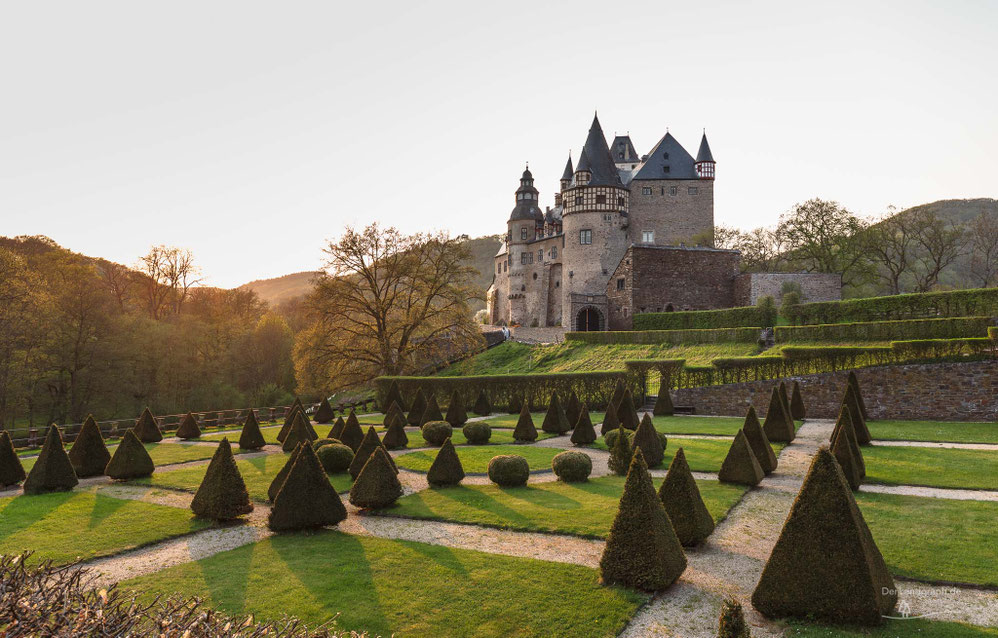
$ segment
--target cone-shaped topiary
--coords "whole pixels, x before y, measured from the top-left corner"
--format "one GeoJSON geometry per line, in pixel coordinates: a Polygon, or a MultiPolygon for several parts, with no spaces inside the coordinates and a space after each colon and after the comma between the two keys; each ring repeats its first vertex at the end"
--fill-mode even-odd
{"type": "Polygon", "coordinates": [[[407,419],[408,424],[412,426],[420,426],[422,422],[422,418],[427,406],[427,402],[424,394],[422,388],[417,388],[415,395],[414,394],[407,419]]]}
{"type": "Polygon", "coordinates": [[[339,437],[333,437],[339,439],[344,444],[350,447],[356,453],[363,439],[364,434],[354,410],[351,410],[339,437]]]}
{"type": "Polygon", "coordinates": [[[465,408],[463,399],[458,391],[454,390],[451,396],[446,415],[445,420],[455,428],[463,425],[467,420],[467,414],[465,408]]]}
{"type": "Polygon", "coordinates": [[[23,489],[26,494],[34,494],[59,491],[69,491],[78,484],[78,479],[64,446],[60,431],[56,425],[52,424],[48,429],[45,441],[37,460],[24,481],[23,489]]]}
{"type": "Polygon", "coordinates": [[[636,430],[639,423],[639,421],[630,389],[625,389],[624,393],[619,403],[617,404],[616,415],[621,425],[628,430],[636,430]]]}
{"type": "Polygon", "coordinates": [[[774,386],[771,395],[771,400],[765,418],[763,429],[771,442],[791,442],[795,437],[795,427],[790,415],[786,412],[784,402],[780,395],[778,386],[774,386]]]}
{"type": "Polygon", "coordinates": [[[70,460],[78,477],[83,478],[103,475],[106,467],[111,457],[99,428],[92,415],[88,415],[68,454],[70,460]]]}
{"type": "Polygon", "coordinates": [[[335,417],[335,412],[326,397],[323,397],[315,412],[314,418],[316,423],[323,424],[331,423],[335,417]]]}
{"type": "Polygon", "coordinates": [[[577,446],[586,446],[592,444],[597,439],[597,435],[589,414],[587,406],[584,401],[580,406],[579,417],[575,425],[571,438],[571,442],[577,446]]]}
{"type": "Polygon", "coordinates": [[[383,411],[387,414],[388,411],[393,403],[398,405],[399,408],[405,411],[406,404],[401,394],[397,380],[393,380],[390,385],[384,401],[381,406],[383,411]]]}
{"type": "Polygon", "coordinates": [[[799,382],[794,380],[793,384],[791,402],[791,417],[795,420],[803,420],[806,416],[806,408],[802,398],[799,382]]]}
{"type": "MultiPolygon", "coordinates": [[[[385,449],[373,426],[371,426],[366,433],[354,456],[349,468],[349,472],[354,479],[358,477],[360,473],[370,456],[377,448],[385,449]]],[[[398,473],[398,469],[389,454],[388,460],[395,472],[398,473]]]]}
{"type": "Polygon", "coordinates": [[[611,405],[607,410],[604,416],[604,419],[601,425],[601,435],[606,436],[607,433],[611,431],[615,431],[621,427],[620,421],[617,416],[617,412],[615,407],[611,405]]]}
{"type": "Polygon", "coordinates": [[[751,638],[750,630],[745,620],[742,607],[739,603],[732,599],[726,599],[722,604],[719,621],[717,638],[751,638]]]}
{"type": "Polygon", "coordinates": [[[360,508],[371,509],[377,509],[387,507],[395,503],[403,494],[402,488],[387,452],[379,446],[370,457],[350,489],[349,497],[350,503],[360,508]]]}
{"type": "Polygon", "coordinates": [[[721,466],[718,476],[719,481],[754,486],[761,482],[765,475],[742,429],[739,430],[721,466]]]}
{"type": "Polygon", "coordinates": [[[661,387],[654,406],[653,413],[656,416],[672,416],[674,413],[674,405],[668,388],[661,387]]]}
{"type": "Polygon", "coordinates": [[[297,412],[288,435],[282,443],[282,451],[286,452],[291,452],[301,443],[305,443],[310,444],[312,440],[309,435],[305,420],[304,412],[297,412]]]}
{"type": "Polygon", "coordinates": [[[617,431],[617,435],[614,440],[610,448],[610,456],[608,462],[609,469],[616,474],[622,476],[626,474],[630,467],[633,455],[629,438],[624,428],[620,427],[617,431]]]}
{"type": "Polygon", "coordinates": [[[26,477],[26,475],[20,460],[16,453],[10,435],[6,430],[0,432],[0,488],[5,488],[22,482],[26,477]]]}
{"type": "Polygon", "coordinates": [[[568,421],[565,410],[562,406],[557,393],[552,394],[545,417],[542,423],[542,430],[549,433],[562,434],[570,430],[571,426],[568,421]]]}
{"type": "Polygon", "coordinates": [[[574,389],[570,393],[565,405],[565,414],[567,418],[570,430],[578,423],[581,407],[580,399],[574,389]]]}
{"type": "Polygon", "coordinates": [[[513,436],[514,440],[518,442],[531,442],[537,439],[538,434],[527,405],[524,403],[521,408],[518,421],[514,429],[513,436]]]}
{"type": "Polygon", "coordinates": [[[488,416],[492,411],[492,406],[484,389],[481,389],[477,397],[472,411],[477,415],[482,416],[488,416]]]}
{"type": "Polygon", "coordinates": [[[421,427],[429,422],[438,421],[443,421],[444,418],[434,393],[430,395],[426,402],[426,406],[418,426],[421,427]]]}
{"type": "Polygon", "coordinates": [[[703,541],[713,532],[715,524],[703,500],[685,457],[683,449],[679,448],[676,452],[663,483],[659,489],[658,495],[668,515],[674,530],[681,544],[685,546],[693,546],[703,541]]]}
{"type": "Polygon", "coordinates": [[[391,423],[391,422],[399,416],[401,417],[404,427],[406,419],[405,413],[397,402],[392,402],[386,411],[383,421],[383,426],[388,427],[391,423]]]}
{"type": "Polygon", "coordinates": [[[856,435],[849,411],[845,406],[842,406],[830,439],[830,447],[834,452],[837,440],[840,438],[844,438],[851,452],[859,474],[860,479],[866,476],[865,463],[861,449],[856,438],[856,435]]]}
{"type": "Polygon", "coordinates": [[[315,453],[309,444],[303,443],[296,450],[293,462],[277,492],[268,519],[268,526],[275,531],[286,531],[308,529],[337,524],[347,518],[346,509],[334,487],[330,483],[315,453]]]}
{"type": "Polygon", "coordinates": [[[266,444],[265,440],[260,429],[254,410],[250,409],[247,413],[240,435],[238,442],[239,448],[245,450],[254,450],[263,448],[266,444]]]}
{"type": "Polygon", "coordinates": [[[163,441],[163,436],[155,418],[147,406],[143,411],[134,428],[136,435],[141,442],[146,443],[153,443],[163,441]]]}
{"type": "Polygon", "coordinates": [[[465,475],[462,465],[452,442],[451,438],[447,438],[439,451],[427,473],[427,481],[433,487],[440,487],[460,484],[465,475]]]}
{"type": "Polygon", "coordinates": [[[345,427],[345,422],[342,416],[336,418],[336,420],[331,428],[327,438],[333,438],[339,440],[345,427]]]}
{"type": "Polygon", "coordinates": [[[850,371],[847,378],[847,383],[851,386],[856,397],[856,399],[864,421],[870,418],[858,381],[858,379],[854,371],[850,371]]]}
{"type": "Polygon", "coordinates": [[[779,385],[779,392],[784,404],[784,410],[793,423],[793,420],[789,392],[785,381],[781,381],[779,385]]]}
{"type": "Polygon", "coordinates": [[[640,448],[646,462],[649,467],[656,467],[661,464],[664,458],[664,447],[655,429],[650,416],[646,412],[635,431],[632,441],[632,451],[640,448]]]}
{"type": "Polygon", "coordinates": [[[654,489],[647,467],[639,449],[634,455],[630,463],[618,511],[610,530],[600,562],[601,582],[608,585],[616,584],[648,591],[660,591],[675,582],[686,568],[687,562],[683,549],[666,512],[654,489]]]}
{"type": "Polygon", "coordinates": [[[224,437],[215,452],[208,466],[204,477],[191,503],[191,509],[197,517],[222,521],[230,520],[253,511],[254,507],[250,501],[246,486],[237,467],[228,439],[224,437]]]}
{"type": "Polygon", "coordinates": [[[843,404],[849,409],[850,415],[859,445],[866,445],[870,444],[872,437],[862,413],[855,391],[851,385],[847,385],[843,400],[843,404]]]}
{"type": "Polygon", "coordinates": [[[133,430],[127,430],[122,438],[105,470],[105,474],[114,480],[125,480],[135,478],[151,476],[156,468],[148,452],[133,430]]]}
{"type": "Polygon", "coordinates": [[[507,414],[519,414],[522,408],[526,402],[523,396],[514,394],[510,398],[507,408],[507,414]]]}
{"type": "Polygon", "coordinates": [[[294,401],[288,410],[285,415],[284,422],[282,428],[279,432],[277,438],[282,444],[287,437],[293,424],[295,415],[299,409],[303,410],[303,406],[299,398],[295,397],[294,401]]]}
{"type": "Polygon", "coordinates": [[[877,625],[883,623],[883,615],[890,613],[897,601],[897,590],[838,463],[828,449],[822,447],[814,458],[752,597],[753,606],[767,617],[796,617],[841,624],[877,625]]]}
{"type": "Polygon", "coordinates": [[[618,378],[615,387],[608,404],[607,411],[610,411],[610,405],[614,406],[618,405],[622,398],[626,389],[625,385],[622,379],[618,378]]]}
{"type": "Polygon", "coordinates": [[[778,460],[766,434],[759,421],[753,406],[750,406],[744,422],[742,430],[763,472],[768,475],[777,468],[778,460]]]}
{"type": "Polygon", "coordinates": [[[292,451],[284,465],[272,481],[268,489],[268,500],[274,501],[296,460],[303,446],[298,446],[292,451]]]}
{"type": "Polygon", "coordinates": [[[182,420],[176,432],[176,437],[185,440],[200,438],[201,434],[201,430],[194,415],[189,411],[182,420]]]}
{"type": "Polygon", "coordinates": [[[401,449],[406,448],[408,444],[408,438],[404,428],[406,422],[404,416],[399,412],[394,413],[383,438],[382,443],[388,450],[401,449]]]}
{"type": "Polygon", "coordinates": [[[858,490],[862,481],[857,460],[849,445],[846,435],[842,434],[835,439],[830,448],[840,467],[851,489],[855,491],[858,490]]]}

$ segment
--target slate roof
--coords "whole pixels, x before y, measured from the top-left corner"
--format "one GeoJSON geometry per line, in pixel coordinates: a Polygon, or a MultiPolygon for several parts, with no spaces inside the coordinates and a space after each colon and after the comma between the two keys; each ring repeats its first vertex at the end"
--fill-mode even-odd
{"type": "Polygon", "coordinates": [[[696,160],[698,162],[714,162],[714,160],[704,131],[696,160]]]}
{"type": "Polygon", "coordinates": [[[572,180],[574,173],[574,171],[572,163],[571,156],[569,155],[561,180],[572,180]]]}
{"type": "Polygon", "coordinates": [[[669,132],[663,137],[649,154],[644,162],[633,175],[632,180],[653,180],[674,179],[681,180],[698,179],[695,167],[695,160],[669,132]]]}
{"type": "Polygon", "coordinates": [[[579,168],[581,169],[585,160],[588,164],[588,169],[593,175],[588,185],[596,186],[603,185],[618,186],[622,185],[613,159],[611,155],[603,132],[597,116],[595,116],[583,149],[583,155],[580,159],[579,168]]]}
{"type": "Polygon", "coordinates": [[[617,135],[610,146],[613,159],[616,163],[635,163],[641,161],[628,134],[623,136],[617,135]]]}
{"type": "Polygon", "coordinates": [[[517,195],[528,193],[532,194],[532,199],[517,199],[516,204],[510,215],[509,221],[530,220],[536,220],[543,221],[544,217],[542,212],[538,206],[538,192],[536,188],[532,186],[533,177],[529,169],[525,169],[521,177],[520,186],[516,192],[517,195]]]}

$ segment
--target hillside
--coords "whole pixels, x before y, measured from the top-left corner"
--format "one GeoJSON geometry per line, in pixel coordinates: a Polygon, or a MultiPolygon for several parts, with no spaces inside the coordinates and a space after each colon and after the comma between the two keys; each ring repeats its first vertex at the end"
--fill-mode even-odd
{"type": "MultiPolygon", "coordinates": [[[[238,288],[254,290],[261,299],[272,305],[278,305],[284,302],[307,294],[312,289],[312,280],[317,272],[305,271],[274,278],[254,281],[244,284],[238,288]]],[[[501,234],[464,240],[471,253],[471,264],[479,273],[473,283],[480,292],[480,299],[473,300],[471,304],[473,311],[485,307],[484,294],[492,281],[493,259],[500,246],[501,234]]]]}
{"type": "Polygon", "coordinates": [[[913,207],[899,212],[898,215],[904,215],[923,211],[932,212],[952,225],[970,222],[981,213],[998,214],[998,200],[989,198],[981,198],[979,199],[964,199],[942,200],[913,207]]]}

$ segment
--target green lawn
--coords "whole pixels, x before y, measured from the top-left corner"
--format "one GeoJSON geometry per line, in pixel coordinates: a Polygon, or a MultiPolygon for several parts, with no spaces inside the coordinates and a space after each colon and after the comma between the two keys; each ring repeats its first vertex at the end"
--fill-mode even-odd
{"type": "MultiPolygon", "coordinates": [[[[731,445],[731,440],[720,440],[694,439],[669,436],[664,459],[659,469],[667,469],[677,449],[682,446],[691,470],[703,472],[718,472],[723,461],[726,456],[731,445]]],[[[597,449],[608,450],[604,440],[601,436],[592,446],[597,449]]],[[[773,443],[772,446],[777,456],[785,445],[781,443],[773,443]]]]}
{"type": "Polygon", "coordinates": [[[350,535],[332,531],[282,535],[122,583],[122,589],[142,592],[143,596],[167,595],[179,591],[204,598],[206,603],[233,614],[253,614],[261,620],[276,620],[291,612],[313,626],[340,614],[337,625],[346,630],[369,631],[371,635],[417,637],[534,637],[591,638],[615,636],[648,597],[633,591],[598,585],[598,571],[586,567],[496,555],[427,544],[350,535]]]}
{"type": "Polygon", "coordinates": [[[915,485],[952,488],[998,489],[998,452],[987,450],[975,450],[905,447],[867,446],[862,448],[867,470],[866,481],[872,483],[915,485]]]}
{"type": "MultiPolygon", "coordinates": [[[[159,466],[201,460],[210,459],[216,450],[214,446],[199,445],[187,443],[153,443],[145,445],[155,465],[159,466]]],[[[29,471],[36,461],[36,456],[22,459],[25,471],[29,471]]],[[[243,453],[235,445],[232,451],[236,454],[243,453]]],[[[108,446],[109,451],[113,454],[117,446],[108,446]]]]}
{"type": "MultiPolygon", "coordinates": [[[[486,473],[489,461],[496,456],[506,454],[513,454],[525,457],[531,470],[551,470],[551,459],[563,450],[554,448],[545,448],[526,445],[487,445],[485,446],[465,446],[456,448],[465,473],[486,473]]],[[[395,458],[396,463],[399,467],[422,472],[428,471],[439,450],[429,450],[409,452],[395,458]]]]}
{"type": "MultiPolygon", "coordinates": [[[[501,488],[491,485],[474,485],[425,490],[400,499],[397,507],[383,511],[385,515],[454,521],[521,530],[552,532],[605,538],[616,515],[624,481],[623,477],[607,476],[580,483],[538,483],[516,488],[501,488]]],[[[749,488],[712,481],[696,481],[714,521],[721,521],[749,488]]]]}
{"type": "Polygon", "coordinates": [[[890,569],[896,575],[920,580],[961,582],[998,586],[998,515],[998,503],[990,502],[955,500],[858,492],[856,496],[857,502],[890,569]]]}
{"type": "MultiPolygon", "coordinates": [[[[240,434],[238,431],[225,434],[212,434],[203,436],[198,440],[205,441],[219,441],[223,438],[228,438],[234,450],[238,449],[238,442],[240,434]]],[[[282,426],[275,426],[261,427],[260,429],[265,441],[269,444],[279,445],[277,438],[282,426]]],[[[325,426],[318,426],[318,432],[321,436],[328,432],[325,426]]]]}
{"type": "MultiPolygon", "coordinates": [[[[277,453],[246,460],[237,460],[237,466],[247,487],[251,499],[262,502],[267,500],[267,490],[276,475],[287,461],[288,455],[281,453],[277,453]]],[[[131,481],[136,483],[193,492],[197,490],[202,481],[207,468],[207,464],[157,473],[150,477],[131,481]]],[[[348,472],[328,476],[330,481],[337,491],[341,493],[347,491],[352,483],[352,479],[348,472]]]]}
{"type": "Polygon", "coordinates": [[[951,622],[944,622],[916,619],[908,620],[889,620],[882,627],[868,628],[846,628],[807,624],[800,621],[791,621],[785,636],[789,638],[894,638],[907,637],[942,638],[989,638],[998,636],[998,628],[981,627],[951,622]]]}
{"type": "Polygon", "coordinates": [[[0,554],[15,554],[27,549],[35,550],[34,559],[68,563],[80,558],[86,559],[118,552],[207,527],[209,522],[195,519],[188,510],[105,496],[91,492],[74,491],[35,495],[25,495],[0,499],[0,554]]]}
{"type": "Polygon", "coordinates": [[[933,441],[965,443],[998,443],[998,423],[943,422],[935,421],[909,421],[885,420],[867,422],[873,438],[883,440],[933,441]]]}

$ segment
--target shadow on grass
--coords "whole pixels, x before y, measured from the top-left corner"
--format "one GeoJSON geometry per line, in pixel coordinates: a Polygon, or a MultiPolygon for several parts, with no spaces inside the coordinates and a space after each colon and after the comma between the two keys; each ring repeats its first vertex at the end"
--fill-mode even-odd
{"type": "MultiPolygon", "coordinates": [[[[529,525],[533,523],[531,519],[516,510],[505,505],[485,492],[459,485],[450,487],[435,489],[441,497],[447,498],[463,506],[478,510],[520,525],[529,525]]],[[[498,488],[502,493],[507,494],[514,490],[522,490],[531,488],[498,488]]]]}
{"type": "Polygon", "coordinates": [[[95,496],[94,505],[92,509],[88,528],[93,529],[97,527],[121,508],[127,505],[128,501],[123,499],[110,497],[97,493],[95,496]]]}
{"type": "Polygon", "coordinates": [[[233,614],[241,614],[245,613],[250,575],[253,565],[254,554],[257,548],[257,543],[251,543],[228,554],[224,569],[219,568],[217,564],[209,561],[199,561],[202,577],[206,587],[210,593],[210,599],[216,601],[225,601],[229,612],[233,614]]]}
{"type": "Polygon", "coordinates": [[[5,506],[0,509],[0,539],[7,539],[29,528],[74,498],[77,493],[71,492],[56,492],[47,494],[29,495],[24,494],[10,499],[5,506]]]}

